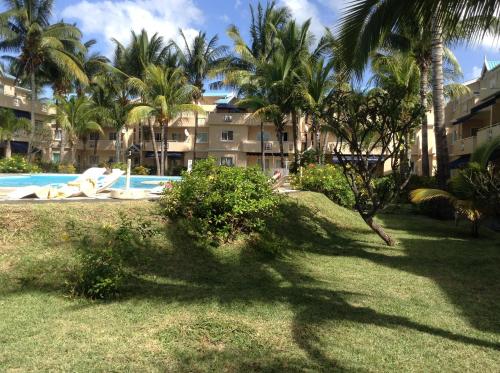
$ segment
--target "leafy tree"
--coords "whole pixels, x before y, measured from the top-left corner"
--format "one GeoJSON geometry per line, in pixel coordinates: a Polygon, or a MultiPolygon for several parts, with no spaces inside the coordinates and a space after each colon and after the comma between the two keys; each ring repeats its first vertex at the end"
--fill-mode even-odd
{"type": "Polygon", "coordinates": [[[145,118],[153,117],[160,125],[162,129],[161,165],[159,171],[162,176],[168,171],[168,151],[164,151],[168,144],[168,126],[171,121],[184,112],[192,111],[196,113],[203,112],[203,109],[198,105],[190,103],[197,88],[187,83],[187,80],[182,70],[178,68],[173,68],[151,65],[146,68],[143,80],[136,78],[131,78],[128,83],[132,87],[138,91],[144,99],[143,103],[134,106],[130,111],[128,117],[128,122],[133,123],[145,118]]]}
{"type": "Polygon", "coordinates": [[[37,76],[40,72],[42,66],[47,63],[55,65],[63,74],[72,76],[83,83],[87,83],[88,79],[83,70],[80,62],[72,52],[76,50],[84,50],[84,46],[80,43],[81,34],[77,27],[61,22],[50,24],[50,18],[53,5],[53,0],[27,0],[15,1],[9,0],[5,2],[7,8],[0,16],[0,50],[8,52],[19,52],[19,57],[3,56],[3,58],[10,61],[18,78],[28,78],[31,90],[31,124],[32,128],[28,150],[28,154],[30,158],[35,126],[35,107],[37,96],[37,76]]]}
{"type": "Polygon", "coordinates": [[[394,245],[394,241],[374,219],[377,213],[391,202],[404,188],[409,181],[411,168],[408,159],[410,148],[407,135],[418,125],[422,109],[418,103],[407,100],[407,91],[394,89],[390,94],[381,90],[373,90],[366,95],[352,92],[334,91],[328,96],[328,107],[322,115],[328,129],[336,135],[333,151],[354,194],[356,209],[370,228],[382,238],[387,245],[394,245]],[[378,178],[385,168],[386,162],[390,163],[391,174],[383,178],[378,178]]]}
{"type": "Polygon", "coordinates": [[[5,141],[5,158],[11,158],[11,142],[13,139],[14,135],[17,131],[29,129],[30,123],[26,118],[17,118],[13,110],[5,108],[0,108],[0,141],[5,141]]]}

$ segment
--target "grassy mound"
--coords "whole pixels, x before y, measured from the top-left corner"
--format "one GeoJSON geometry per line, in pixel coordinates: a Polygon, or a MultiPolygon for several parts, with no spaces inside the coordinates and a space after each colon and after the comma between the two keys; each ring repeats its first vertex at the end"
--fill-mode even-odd
{"type": "Polygon", "coordinates": [[[402,214],[383,215],[379,220],[398,241],[397,247],[386,248],[356,214],[333,204],[324,196],[314,193],[300,193],[287,199],[281,207],[284,220],[269,222],[269,234],[244,239],[218,248],[199,247],[155,215],[156,204],[148,202],[80,204],[1,205],[0,242],[0,370],[131,371],[330,371],[334,370],[371,371],[411,370],[426,371],[495,371],[500,364],[500,261],[499,236],[485,231],[482,239],[472,240],[468,235],[468,226],[456,227],[451,223],[402,214]],[[67,236],[66,222],[72,220],[83,225],[102,224],[115,226],[120,212],[133,219],[150,221],[162,232],[146,247],[138,248],[137,259],[127,264],[127,280],[120,299],[106,302],[67,297],[65,282],[74,265],[75,250],[67,236]]]}

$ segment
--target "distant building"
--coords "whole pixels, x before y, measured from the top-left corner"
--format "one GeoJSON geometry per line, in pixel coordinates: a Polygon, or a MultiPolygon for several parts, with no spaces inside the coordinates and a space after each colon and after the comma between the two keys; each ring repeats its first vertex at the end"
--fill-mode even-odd
{"type": "MultiPolygon", "coordinates": [[[[489,61],[485,59],[481,74],[478,78],[465,83],[471,90],[470,94],[448,103],[446,109],[447,138],[448,142],[451,170],[456,169],[464,165],[469,161],[471,153],[479,146],[500,135],[500,61],[489,61]]],[[[495,154],[493,158],[499,158],[500,154],[495,154]]]]}

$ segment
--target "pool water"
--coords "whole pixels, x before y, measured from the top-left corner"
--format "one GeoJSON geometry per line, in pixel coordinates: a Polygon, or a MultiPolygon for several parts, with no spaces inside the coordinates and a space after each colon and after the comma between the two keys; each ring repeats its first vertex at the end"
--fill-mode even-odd
{"type": "MultiPolygon", "coordinates": [[[[0,176],[0,187],[6,187],[11,188],[35,185],[38,186],[44,186],[54,184],[65,184],[75,179],[80,175],[74,174],[32,174],[30,175],[0,176]]],[[[144,181],[179,181],[181,177],[157,176],[131,176],[130,186],[134,188],[152,189],[157,185],[143,184],[144,181]]],[[[125,188],[125,176],[122,176],[111,188],[125,188]]]]}

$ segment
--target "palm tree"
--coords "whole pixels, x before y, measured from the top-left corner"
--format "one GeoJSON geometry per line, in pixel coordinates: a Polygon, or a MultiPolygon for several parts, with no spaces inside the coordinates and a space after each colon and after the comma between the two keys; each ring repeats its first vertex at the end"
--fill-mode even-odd
{"type": "Polygon", "coordinates": [[[491,141],[477,148],[475,152],[471,155],[471,160],[465,169],[459,171],[450,181],[451,192],[440,189],[424,188],[413,190],[410,194],[410,198],[413,203],[420,203],[437,199],[445,199],[449,201],[454,208],[457,214],[465,217],[471,222],[472,232],[473,236],[477,237],[479,233],[479,225],[482,218],[488,215],[494,215],[500,211],[500,175],[496,169],[488,163],[494,151],[500,148],[500,136],[491,141]]]}
{"type": "Polygon", "coordinates": [[[165,152],[165,149],[168,145],[168,129],[169,123],[179,115],[185,112],[192,111],[196,113],[202,113],[203,109],[199,106],[191,103],[196,88],[188,83],[183,71],[179,68],[173,68],[153,65],[149,65],[146,69],[142,80],[138,78],[130,78],[129,85],[138,91],[145,100],[144,102],[136,105],[130,110],[128,117],[128,123],[134,123],[143,119],[153,117],[160,125],[162,129],[161,163],[158,169],[159,174],[163,175],[168,172],[168,147],[165,152]]]}
{"type": "MultiPolygon", "coordinates": [[[[58,97],[58,104],[56,107],[56,119],[61,125],[62,129],[66,131],[71,149],[71,163],[75,164],[76,145],[81,138],[83,143],[83,157],[86,157],[86,147],[89,134],[94,133],[102,133],[102,126],[96,121],[98,110],[95,106],[86,96],[78,97],[73,96],[70,98],[62,97],[58,97]]],[[[86,166],[86,162],[84,159],[79,166],[82,167],[86,166]]]]}
{"type": "Polygon", "coordinates": [[[26,118],[17,118],[13,110],[5,108],[0,108],[0,141],[5,141],[5,158],[11,158],[11,142],[13,138],[16,131],[29,129],[30,123],[26,118]]]}
{"type": "MultiPolygon", "coordinates": [[[[250,44],[246,43],[236,25],[230,25],[227,31],[228,36],[233,40],[235,53],[224,73],[224,81],[215,83],[239,89],[238,95],[248,96],[239,102],[239,106],[245,107],[254,111],[254,115],[260,119],[261,154],[261,169],[265,171],[264,132],[264,122],[270,120],[274,122],[271,105],[267,98],[265,87],[254,85],[259,83],[255,78],[258,67],[270,61],[277,47],[276,39],[279,32],[286,24],[290,17],[290,13],[287,7],[276,7],[276,2],[267,2],[265,10],[258,2],[257,9],[250,4],[251,19],[250,32],[250,44]]],[[[277,117],[276,122],[282,123],[281,119],[277,117]]]]}
{"type": "Polygon", "coordinates": [[[339,37],[343,57],[346,65],[360,77],[371,52],[377,49],[388,34],[395,29],[401,29],[406,24],[412,24],[416,20],[423,25],[425,30],[431,29],[432,87],[433,91],[434,121],[438,162],[438,179],[440,184],[443,188],[449,175],[448,162],[448,152],[446,140],[444,117],[444,84],[443,61],[443,37],[448,36],[459,36],[466,39],[477,40],[488,30],[493,28],[497,33],[500,29],[500,23],[496,22],[496,18],[500,15],[500,9],[497,5],[495,0],[422,0],[403,1],[395,0],[353,0],[346,8],[345,13],[340,22],[341,30],[339,37]]]}
{"type": "MultiPolygon", "coordinates": [[[[182,47],[172,41],[172,44],[178,52],[179,62],[183,69],[189,83],[198,89],[193,90],[193,98],[195,105],[199,105],[200,100],[205,92],[204,88],[204,84],[207,79],[215,77],[223,72],[228,63],[228,47],[218,45],[219,39],[217,35],[208,40],[206,33],[200,31],[193,40],[189,43],[183,31],[180,29],[180,34],[183,40],[184,45],[182,47]]],[[[196,146],[199,121],[198,114],[195,110],[195,125],[193,147],[193,161],[196,161],[196,146]]]]}
{"type": "Polygon", "coordinates": [[[0,14],[0,50],[8,52],[19,52],[19,57],[2,56],[11,62],[16,72],[16,78],[29,78],[31,93],[31,133],[28,148],[28,157],[31,157],[31,149],[33,140],[35,124],[35,107],[37,96],[37,77],[41,67],[46,63],[54,64],[59,70],[65,74],[73,76],[84,84],[88,81],[79,61],[71,52],[84,49],[80,42],[81,34],[77,27],[61,22],[49,24],[53,4],[53,0],[23,0],[17,1],[7,0],[7,11],[0,14]]]}

